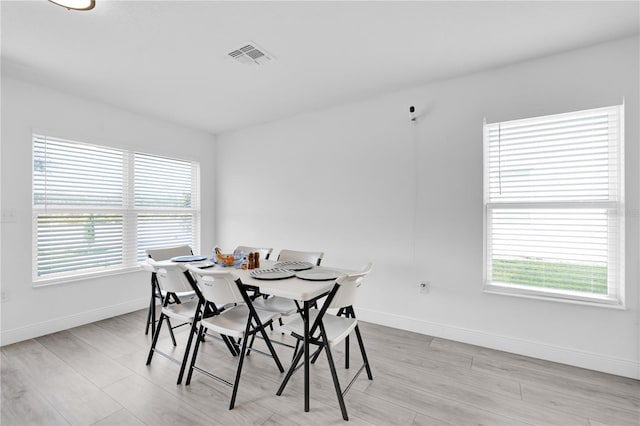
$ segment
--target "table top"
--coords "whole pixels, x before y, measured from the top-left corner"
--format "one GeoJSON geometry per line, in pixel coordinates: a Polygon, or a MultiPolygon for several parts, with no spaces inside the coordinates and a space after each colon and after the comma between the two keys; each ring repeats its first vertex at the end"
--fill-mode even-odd
{"type": "MultiPolygon", "coordinates": [[[[304,280],[296,277],[274,280],[262,280],[253,278],[250,273],[255,270],[248,270],[238,269],[234,267],[225,267],[217,265],[199,270],[202,275],[215,274],[224,271],[230,272],[239,277],[244,284],[251,285],[259,288],[260,293],[283,297],[288,299],[304,301],[311,300],[331,290],[336,280],[320,281],[314,281],[304,280]]],[[[170,266],[182,266],[186,271],[186,263],[178,262],[166,261],[153,262],[157,267],[170,266]]],[[[320,271],[334,271],[340,273],[353,272],[344,269],[319,266],[314,266],[313,269],[320,271]]],[[[267,269],[272,268],[276,261],[261,260],[261,269],[267,269]]],[[[197,262],[189,264],[196,267],[210,265],[210,261],[197,262]]]]}

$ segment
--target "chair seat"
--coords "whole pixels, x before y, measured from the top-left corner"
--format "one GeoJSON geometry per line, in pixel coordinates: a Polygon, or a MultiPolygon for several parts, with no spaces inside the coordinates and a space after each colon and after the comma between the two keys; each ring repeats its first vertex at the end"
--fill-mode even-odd
{"type": "MultiPolygon", "coordinates": [[[[204,327],[220,334],[236,338],[241,338],[244,336],[250,312],[246,305],[238,305],[226,310],[220,314],[209,318],[203,319],[201,322],[204,327]]],[[[263,325],[271,320],[277,319],[280,315],[279,313],[266,311],[256,308],[256,312],[263,325]]]]}
{"type": "MultiPolygon", "coordinates": [[[[328,343],[331,346],[338,344],[348,336],[357,324],[357,320],[353,318],[340,317],[326,313],[323,317],[322,321],[326,331],[328,343]]],[[[302,318],[297,318],[279,328],[282,330],[287,330],[300,336],[304,336],[304,324],[302,318]]],[[[310,310],[309,313],[310,320],[309,325],[311,328],[319,312],[318,310],[310,310]]],[[[314,334],[314,337],[319,337],[320,332],[319,327],[314,334]]]]}
{"type": "MultiPolygon", "coordinates": [[[[175,293],[178,298],[182,301],[188,300],[196,297],[195,291],[187,291],[183,292],[179,292],[175,293]]],[[[163,290],[161,290],[161,293],[163,300],[166,296],[167,292],[163,290]]]]}
{"type": "Polygon", "coordinates": [[[162,313],[171,318],[179,319],[184,322],[191,322],[195,316],[195,313],[198,305],[198,301],[191,301],[183,303],[177,304],[170,304],[166,306],[162,307],[162,313]]]}
{"type": "Polygon", "coordinates": [[[284,316],[288,316],[293,314],[297,312],[298,308],[293,300],[277,296],[276,296],[265,299],[261,298],[261,297],[253,301],[254,308],[272,312],[277,312],[284,316]]]}

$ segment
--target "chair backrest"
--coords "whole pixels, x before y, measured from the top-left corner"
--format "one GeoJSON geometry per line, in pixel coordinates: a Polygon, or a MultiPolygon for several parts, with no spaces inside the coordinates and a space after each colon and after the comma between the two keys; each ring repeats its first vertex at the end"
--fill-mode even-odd
{"type": "Polygon", "coordinates": [[[182,245],[184,246],[179,246],[147,249],[146,252],[148,257],[156,261],[168,260],[174,257],[192,255],[193,253],[191,247],[186,245],[182,245]]]}
{"type": "Polygon", "coordinates": [[[207,302],[211,302],[218,306],[223,306],[230,303],[235,303],[239,304],[246,303],[238,287],[237,279],[239,279],[232,271],[209,271],[203,272],[196,267],[190,265],[186,267],[196,276],[197,284],[202,296],[207,302]]]}
{"type": "Polygon", "coordinates": [[[234,254],[239,254],[237,253],[243,252],[247,254],[254,252],[259,252],[260,254],[260,258],[263,259],[268,260],[273,250],[273,248],[263,248],[247,246],[239,246],[234,250],[234,254]]]}
{"type": "Polygon", "coordinates": [[[284,249],[280,251],[277,260],[280,261],[304,261],[309,262],[315,265],[319,266],[322,260],[324,253],[322,252],[307,252],[284,249]]]}
{"type": "Polygon", "coordinates": [[[337,279],[336,284],[340,285],[328,308],[341,308],[351,306],[355,303],[358,289],[361,285],[362,281],[367,274],[371,271],[372,263],[368,263],[361,271],[342,275],[337,279]]]}
{"type": "Polygon", "coordinates": [[[179,265],[167,265],[157,266],[155,261],[150,259],[148,263],[155,268],[155,272],[160,289],[168,293],[176,293],[193,291],[193,287],[191,283],[188,279],[183,268],[179,265]]]}

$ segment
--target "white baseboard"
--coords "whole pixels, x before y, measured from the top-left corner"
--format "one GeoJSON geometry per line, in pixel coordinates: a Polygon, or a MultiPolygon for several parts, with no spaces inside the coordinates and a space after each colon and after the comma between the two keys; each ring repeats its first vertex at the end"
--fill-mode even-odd
{"type": "MultiPolygon", "coordinates": [[[[63,317],[56,318],[49,320],[17,328],[0,331],[0,346],[6,345],[30,339],[97,321],[135,311],[147,307],[149,303],[149,298],[142,298],[125,302],[120,304],[108,306],[63,317]]],[[[141,323],[141,330],[142,332],[145,323],[141,323]]]]}
{"type": "Polygon", "coordinates": [[[635,360],[618,358],[600,354],[516,338],[426,321],[419,319],[377,311],[361,308],[357,308],[358,318],[364,321],[432,336],[508,352],[565,364],[640,380],[640,360],[635,360]]]}

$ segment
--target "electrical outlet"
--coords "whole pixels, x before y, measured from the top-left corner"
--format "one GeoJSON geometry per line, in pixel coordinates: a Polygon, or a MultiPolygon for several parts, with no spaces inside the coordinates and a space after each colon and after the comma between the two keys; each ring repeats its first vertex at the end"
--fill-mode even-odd
{"type": "Polygon", "coordinates": [[[421,281],[419,285],[421,295],[422,294],[428,294],[430,290],[430,283],[427,281],[421,281]]]}
{"type": "Polygon", "coordinates": [[[0,290],[0,302],[3,303],[8,301],[8,295],[6,291],[2,290],[1,292],[0,290]]]}

